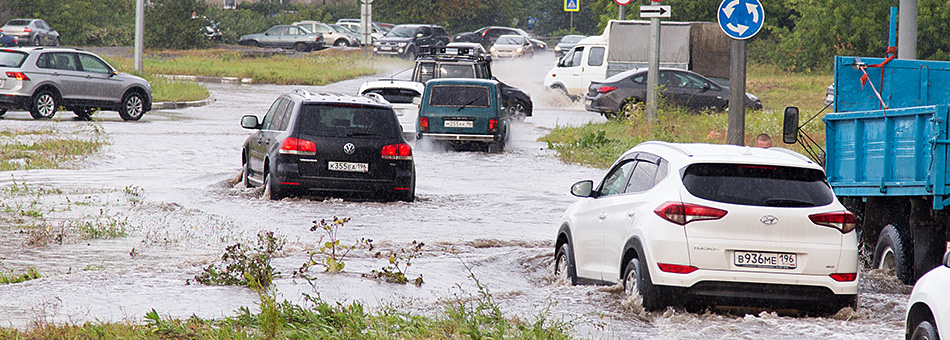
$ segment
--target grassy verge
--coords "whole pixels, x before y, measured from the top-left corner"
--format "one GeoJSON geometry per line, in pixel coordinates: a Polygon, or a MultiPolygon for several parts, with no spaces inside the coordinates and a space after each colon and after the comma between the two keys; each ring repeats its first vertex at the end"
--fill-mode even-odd
{"type": "MultiPolygon", "coordinates": [[[[728,126],[728,112],[691,112],[669,105],[660,105],[657,124],[650,124],[645,121],[643,107],[638,107],[631,119],[601,123],[590,123],[579,126],[559,126],[540,140],[548,143],[548,147],[556,151],[559,158],[566,162],[606,168],[623,152],[644,141],[658,140],[671,142],[692,143],[696,142],[720,144],[725,143],[728,126]]],[[[780,140],[784,106],[799,106],[802,122],[815,115],[823,108],[825,89],[832,81],[831,74],[804,74],[783,72],[776,66],[749,66],[747,78],[747,91],[757,95],[766,107],[760,111],[750,111],[746,113],[745,137],[746,145],[752,145],[752,139],[761,132],[773,136],[773,145],[785,147],[802,152],[800,145],[783,145],[780,140]]],[[[820,144],[824,144],[824,125],[819,116],[805,127],[805,131],[820,144]]]]}
{"type": "Polygon", "coordinates": [[[22,131],[0,130],[0,171],[59,168],[65,167],[68,162],[82,160],[87,156],[96,152],[107,143],[107,138],[99,126],[93,123],[79,127],[84,130],[65,133],[54,129],[48,130],[28,130],[22,131]]]}

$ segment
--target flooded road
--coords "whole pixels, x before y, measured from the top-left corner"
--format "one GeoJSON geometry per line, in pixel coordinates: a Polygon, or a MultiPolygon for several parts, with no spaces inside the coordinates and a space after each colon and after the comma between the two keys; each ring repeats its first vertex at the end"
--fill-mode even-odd
{"type": "Polygon", "coordinates": [[[73,169],[0,172],[0,188],[5,188],[4,206],[31,207],[45,217],[44,225],[21,226],[10,220],[0,231],[0,271],[36,269],[45,277],[19,284],[0,285],[0,323],[17,327],[46,322],[125,321],[142,322],[144,314],[154,308],[162,316],[220,318],[245,305],[254,309],[259,297],[248,288],[195,285],[193,278],[236,242],[253,242],[259,232],[270,231],[288,241],[274,263],[281,275],[275,280],[278,298],[303,303],[303,294],[318,295],[327,301],[360,301],[370,306],[386,305],[417,312],[431,312],[438,300],[479,293],[467,267],[484,284],[508,316],[530,320],[547,310],[551,317],[574,323],[579,338],[706,339],[710,338],[829,339],[902,339],[903,315],[909,288],[877,275],[862,276],[861,310],[826,318],[785,316],[770,312],[689,313],[681,310],[647,313],[615,287],[566,285],[552,280],[553,239],[561,212],[576,199],[569,192],[570,185],[581,179],[600,179],[604,170],[561,163],[539,138],[555,126],[579,124],[604,119],[541,87],[541,78],[555,62],[549,52],[524,61],[500,61],[493,66],[499,79],[530,92],[535,103],[534,117],[514,125],[508,150],[499,154],[436,151],[417,144],[414,153],[417,175],[416,202],[377,203],[293,198],[275,202],[261,199],[259,189],[246,189],[239,183],[241,146],[250,131],[239,127],[242,114],[262,115],[278,95],[299,87],[314,92],[354,93],[365,78],[320,87],[208,84],[216,103],[204,107],[149,112],[140,122],[124,122],[113,112],[98,113],[96,123],[73,120],[70,112],[58,114],[59,121],[36,122],[25,112],[8,112],[0,122],[0,130],[52,128],[67,134],[92,124],[106,132],[111,144],[73,169]],[[308,251],[318,250],[322,234],[310,231],[316,219],[352,218],[339,232],[344,245],[364,237],[373,240],[378,252],[410,248],[414,240],[426,244],[405,274],[411,278],[421,275],[426,282],[420,287],[387,283],[361,276],[388,264],[364,250],[353,250],[346,259],[345,272],[330,274],[311,268],[311,282],[290,275],[308,259],[308,251]],[[84,238],[91,227],[124,235],[116,238],[84,238]]]}

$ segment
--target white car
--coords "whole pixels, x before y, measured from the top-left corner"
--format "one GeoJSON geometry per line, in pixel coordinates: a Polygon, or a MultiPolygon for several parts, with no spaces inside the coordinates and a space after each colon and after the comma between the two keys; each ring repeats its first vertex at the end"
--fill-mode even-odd
{"type": "Polygon", "coordinates": [[[555,274],[567,282],[622,283],[627,293],[641,296],[645,310],[657,310],[672,305],[751,306],[769,308],[797,308],[811,312],[836,312],[843,307],[857,308],[858,278],[858,242],[855,231],[856,217],[838,202],[827,182],[822,168],[802,155],[786,149],[702,144],[677,144],[662,142],[644,142],[627,151],[613,164],[600,185],[588,180],[575,183],[570,192],[582,199],[569,207],[562,217],[555,245],[555,274]]]}
{"type": "Polygon", "coordinates": [[[425,87],[423,83],[416,82],[409,80],[383,79],[375,81],[368,81],[361,85],[358,91],[358,95],[365,95],[373,93],[383,96],[393,107],[403,131],[404,136],[408,139],[414,140],[417,135],[416,124],[419,108],[417,104],[413,104],[413,98],[420,98],[425,87]]]}
{"type": "Polygon", "coordinates": [[[907,313],[905,333],[905,338],[909,340],[925,340],[950,339],[950,250],[944,256],[942,265],[931,270],[917,281],[910,296],[907,313]]]}

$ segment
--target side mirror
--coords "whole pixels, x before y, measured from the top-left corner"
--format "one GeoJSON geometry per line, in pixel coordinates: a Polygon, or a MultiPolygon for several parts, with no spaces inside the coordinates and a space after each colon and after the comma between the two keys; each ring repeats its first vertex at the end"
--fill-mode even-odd
{"type": "Polygon", "coordinates": [[[585,180],[575,183],[571,188],[571,194],[578,197],[590,197],[592,193],[593,184],[593,180],[585,180]]]}
{"type": "Polygon", "coordinates": [[[709,83],[704,83],[702,87],[701,88],[701,92],[705,92],[711,89],[711,85],[710,87],[709,83]]]}
{"type": "Polygon", "coordinates": [[[783,142],[787,144],[793,144],[798,141],[799,115],[799,111],[797,107],[786,107],[784,112],[783,135],[783,142]]]}
{"type": "Polygon", "coordinates": [[[242,117],[241,122],[241,126],[246,129],[260,129],[259,122],[257,117],[253,115],[246,115],[242,117]]]}
{"type": "Polygon", "coordinates": [[[265,32],[264,34],[265,36],[269,36],[270,35],[269,32],[265,32]]]}
{"type": "Polygon", "coordinates": [[[422,102],[421,97],[415,97],[412,99],[412,103],[415,105],[421,105],[422,102]]]}
{"type": "Polygon", "coordinates": [[[949,267],[950,267],[950,251],[949,251],[945,253],[943,261],[944,266],[949,267]]]}

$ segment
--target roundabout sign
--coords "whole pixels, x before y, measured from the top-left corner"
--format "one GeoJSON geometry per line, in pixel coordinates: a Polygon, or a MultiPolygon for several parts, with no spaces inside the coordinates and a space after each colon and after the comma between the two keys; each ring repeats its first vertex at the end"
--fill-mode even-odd
{"type": "Polygon", "coordinates": [[[719,25],[725,34],[735,39],[744,40],[752,37],[762,28],[764,20],[764,10],[761,4],[758,0],[723,0],[719,7],[717,14],[719,25]]]}

